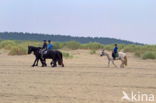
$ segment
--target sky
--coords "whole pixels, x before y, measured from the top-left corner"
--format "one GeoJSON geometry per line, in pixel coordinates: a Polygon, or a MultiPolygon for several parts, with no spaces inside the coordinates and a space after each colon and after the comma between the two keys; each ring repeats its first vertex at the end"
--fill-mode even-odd
{"type": "Polygon", "coordinates": [[[149,44],[156,44],[156,0],[0,0],[0,32],[8,31],[9,32],[25,32],[36,33],[55,34],[66,35],[79,36],[104,37],[108,37],[122,39],[137,42],[149,44]]]}

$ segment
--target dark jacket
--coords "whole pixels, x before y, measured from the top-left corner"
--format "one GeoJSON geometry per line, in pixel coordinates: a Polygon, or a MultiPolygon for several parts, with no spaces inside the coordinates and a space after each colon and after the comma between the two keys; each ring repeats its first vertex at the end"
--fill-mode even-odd
{"type": "Polygon", "coordinates": [[[47,49],[47,43],[44,43],[42,49],[47,49]]]}

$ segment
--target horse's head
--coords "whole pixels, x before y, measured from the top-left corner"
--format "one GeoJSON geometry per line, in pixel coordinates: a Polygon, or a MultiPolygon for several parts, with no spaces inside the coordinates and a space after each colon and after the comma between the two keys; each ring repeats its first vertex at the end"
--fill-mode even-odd
{"type": "Polygon", "coordinates": [[[100,56],[105,56],[105,51],[104,48],[101,52],[100,56]]]}
{"type": "Polygon", "coordinates": [[[33,51],[32,46],[28,46],[28,54],[31,54],[32,52],[33,51]]]}
{"type": "Polygon", "coordinates": [[[28,54],[31,54],[33,52],[40,52],[38,51],[43,48],[40,47],[28,46],[28,54]]]}

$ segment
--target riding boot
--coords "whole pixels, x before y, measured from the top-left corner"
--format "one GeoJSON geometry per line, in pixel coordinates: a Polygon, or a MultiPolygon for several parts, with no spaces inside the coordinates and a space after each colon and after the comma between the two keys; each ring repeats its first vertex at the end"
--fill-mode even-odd
{"type": "Polygon", "coordinates": [[[44,60],[43,56],[44,54],[42,52],[41,57],[41,59],[44,60]]]}

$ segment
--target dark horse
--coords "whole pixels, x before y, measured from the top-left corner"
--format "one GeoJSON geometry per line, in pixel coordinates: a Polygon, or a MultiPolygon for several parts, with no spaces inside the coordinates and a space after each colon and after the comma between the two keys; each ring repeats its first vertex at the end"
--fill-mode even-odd
{"type": "Polygon", "coordinates": [[[53,61],[51,63],[52,67],[56,67],[57,66],[56,62],[58,62],[58,64],[62,66],[63,67],[64,67],[63,60],[63,56],[61,52],[56,50],[48,50],[46,54],[43,55],[43,57],[44,59],[41,58],[41,52],[40,54],[41,47],[28,46],[28,54],[31,54],[33,52],[36,58],[33,65],[31,66],[35,67],[33,66],[38,66],[38,61],[40,60],[42,64],[43,68],[45,66],[47,66],[46,61],[46,59],[52,59],[53,61]]]}

